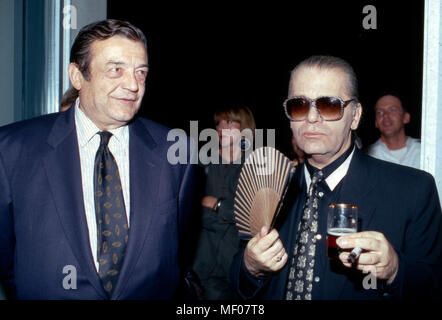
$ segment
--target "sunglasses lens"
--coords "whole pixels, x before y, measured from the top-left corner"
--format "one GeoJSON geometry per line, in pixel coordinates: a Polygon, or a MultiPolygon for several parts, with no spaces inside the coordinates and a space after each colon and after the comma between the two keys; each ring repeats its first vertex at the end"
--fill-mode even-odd
{"type": "Polygon", "coordinates": [[[339,99],[331,97],[323,97],[316,100],[316,106],[319,112],[324,120],[332,120],[340,118],[341,108],[341,102],[339,99]]]}
{"type": "Polygon", "coordinates": [[[309,101],[305,99],[301,98],[295,98],[293,99],[287,100],[286,105],[287,114],[294,120],[303,120],[307,116],[309,109],[309,101]]]}

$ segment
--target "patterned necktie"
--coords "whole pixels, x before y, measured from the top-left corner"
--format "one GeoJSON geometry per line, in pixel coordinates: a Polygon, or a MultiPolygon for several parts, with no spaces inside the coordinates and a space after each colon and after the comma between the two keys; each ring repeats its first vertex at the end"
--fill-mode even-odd
{"type": "Polygon", "coordinates": [[[99,264],[99,276],[102,282],[103,286],[109,297],[111,296],[116,284],[121,268],[128,239],[128,226],[126,213],[120,178],[117,164],[113,156],[108,147],[109,138],[113,135],[109,132],[103,131],[98,133],[101,138],[100,145],[96,153],[94,169],[94,178],[95,206],[97,226],[97,257],[99,264]]]}
{"type": "Polygon", "coordinates": [[[318,198],[317,185],[323,178],[323,172],[319,170],[314,173],[308,192],[308,198],[303,210],[303,215],[297,230],[297,236],[287,284],[286,300],[311,300],[312,296],[313,278],[313,274],[315,261],[316,241],[315,236],[318,230],[318,198]]]}

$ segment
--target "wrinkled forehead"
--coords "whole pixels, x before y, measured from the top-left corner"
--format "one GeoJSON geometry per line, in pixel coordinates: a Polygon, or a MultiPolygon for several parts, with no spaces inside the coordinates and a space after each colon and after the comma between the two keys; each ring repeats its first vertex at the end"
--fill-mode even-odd
{"type": "Polygon", "coordinates": [[[121,36],[116,35],[108,39],[102,40],[96,40],[92,43],[90,53],[91,51],[91,62],[95,62],[98,61],[107,63],[109,61],[120,60],[118,59],[124,60],[133,61],[139,64],[147,64],[147,54],[145,46],[143,42],[139,41],[132,40],[121,36]]]}
{"type": "Polygon", "coordinates": [[[294,70],[292,73],[289,86],[289,96],[305,96],[313,99],[322,96],[333,96],[347,99],[349,98],[348,89],[348,76],[341,68],[324,68],[305,66],[294,70]]]}
{"type": "Polygon", "coordinates": [[[402,104],[400,100],[396,97],[391,95],[387,95],[382,97],[376,102],[375,107],[376,110],[391,107],[397,107],[403,110],[402,104]]]}

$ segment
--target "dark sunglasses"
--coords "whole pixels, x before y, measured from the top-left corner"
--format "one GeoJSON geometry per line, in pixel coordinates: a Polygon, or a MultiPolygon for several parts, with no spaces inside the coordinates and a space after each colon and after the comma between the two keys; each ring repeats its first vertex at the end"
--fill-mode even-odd
{"type": "Polygon", "coordinates": [[[310,106],[314,106],[322,119],[326,121],[334,121],[339,120],[343,117],[344,108],[351,102],[356,101],[356,99],[352,99],[345,101],[339,98],[335,97],[322,96],[315,99],[311,99],[301,96],[297,96],[288,99],[284,101],[283,105],[287,116],[291,121],[302,121],[306,119],[310,109],[310,106]]]}

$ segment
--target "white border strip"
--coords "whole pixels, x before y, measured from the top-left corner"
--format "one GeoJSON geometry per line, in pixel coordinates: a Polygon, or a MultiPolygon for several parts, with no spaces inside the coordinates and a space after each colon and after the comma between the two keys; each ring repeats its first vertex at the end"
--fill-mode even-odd
{"type": "Polygon", "coordinates": [[[423,74],[422,111],[422,132],[421,161],[421,168],[430,173],[435,177],[439,192],[442,195],[442,131],[440,127],[442,126],[442,103],[440,95],[442,88],[442,74],[441,67],[442,63],[441,48],[441,21],[442,9],[440,0],[425,0],[425,7],[424,35],[423,74]]]}

